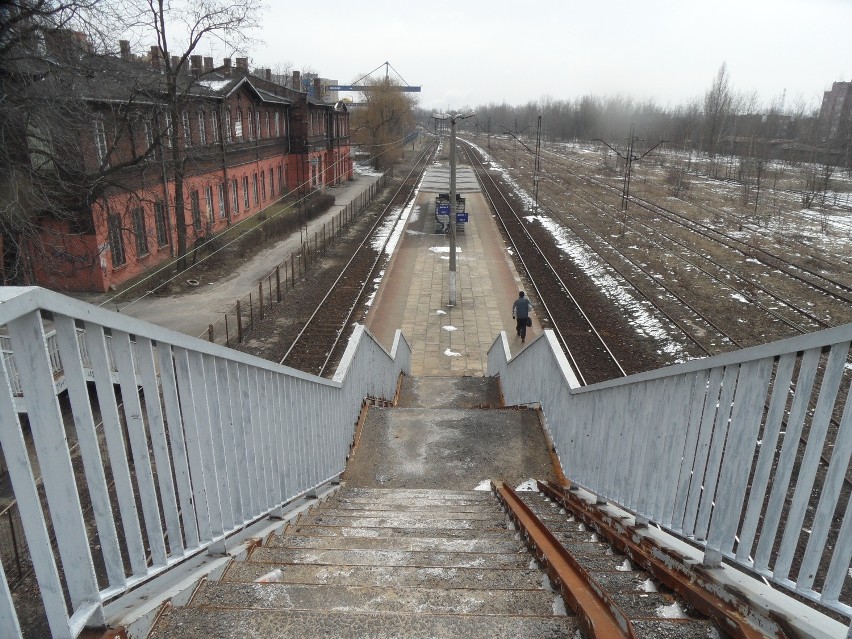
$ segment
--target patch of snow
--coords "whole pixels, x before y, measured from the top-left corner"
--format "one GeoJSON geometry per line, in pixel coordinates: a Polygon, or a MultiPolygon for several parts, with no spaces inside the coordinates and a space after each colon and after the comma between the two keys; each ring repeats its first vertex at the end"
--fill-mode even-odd
{"type": "Polygon", "coordinates": [[[552,611],[554,616],[567,616],[567,612],[564,601],[561,596],[555,596],[553,602],[552,611]]]}
{"type": "Polygon", "coordinates": [[[446,311],[440,310],[440,309],[435,312],[439,315],[445,315],[447,314],[446,311]]]}
{"type": "MultiPolygon", "coordinates": [[[[450,246],[436,246],[428,248],[430,251],[436,253],[449,253],[450,249],[450,246]]],[[[456,252],[460,253],[462,252],[460,248],[456,246],[456,252]]]]}
{"type": "Polygon", "coordinates": [[[219,91],[226,87],[232,80],[213,80],[209,79],[207,80],[199,80],[197,83],[208,88],[214,91],[219,91]]]}
{"type": "Polygon", "coordinates": [[[456,327],[447,325],[449,326],[443,326],[442,329],[446,331],[451,332],[458,330],[456,327]]]}
{"type": "Polygon", "coordinates": [[[628,558],[625,558],[621,565],[616,567],[616,570],[622,572],[629,572],[633,570],[633,566],[628,558]]]}
{"type": "Polygon", "coordinates": [[[473,490],[480,491],[491,491],[491,480],[485,479],[480,482],[473,490]]]}
{"type": "Polygon", "coordinates": [[[749,303],[747,299],[745,297],[738,293],[734,293],[730,295],[731,298],[744,303],[749,303]]]}
{"type": "Polygon", "coordinates": [[[444,352],[445,355],[449,357],[457,357],[461,356],[461,353],[452,351],[449,347],[444,352]]]}
{"type": "Polygon", "coordinates": [[[538,489],[537,484],[535,479],[530,478],[518,485],[515,489],[516,492],[539,492],[538,489]]]}
{"type": "Polygon", "coordinates": [[[643,592],[658,592],[658,589],[655,583],[652,579],[648,578],[643,582],[642,587],[643,592]]]}
{"type": "Polygon", "coordinates": [[[661,606],[656,609],[655,612],[658,617],[670,619],[683,619],[688,617],[679,602],[676,601],[671,604],[666,606],[661,606]]]}

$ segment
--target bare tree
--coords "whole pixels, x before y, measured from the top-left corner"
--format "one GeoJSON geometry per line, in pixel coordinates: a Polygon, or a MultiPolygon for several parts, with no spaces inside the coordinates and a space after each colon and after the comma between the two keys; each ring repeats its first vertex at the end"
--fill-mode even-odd
{"type": "Polygon", "coordinates": [[[729,83],[726,64],[723,63],[717,73],[709,90],[705,93],[704,102],[704,123],[703,148],[711,158],[715,158],[719,142],[725,129],[732,105],[732,95],[729,83]]]}
{"type": "Polygon", "coordinates": [[[231,53],[244,49],[251,41],[251,30],[258,25],[260,6],[251,0],[128,0],[124,12],[131,24],[143,37],[154,35],[162,66],[165,85],[165,97],[168,116],[164,134],[168,139],[168,173],[174,185],[174,216],[177,239],[178,269],[186,268],[187,230],[193,221],[187,221],[185,196],[185,184],[187,161],[185,133],[181,125],[183,111],[193,99],[192,95],[200,77],[189,74],[190,58],[203,43],[214,41],[231,53]]]}
{"type": "Polygon", "coordinates": [[[385,168],[390,166],[401,157],[405,136],[414,130],[413,100],[409,95],[398,90],[398,86],[392,79],[384,78],[370,84],[371,89],[364,92],[366,106],[353,112],[351,120],[351,128],[355,144],[369,146],[374,158],[374,163],[377,168],[385,168]]]}

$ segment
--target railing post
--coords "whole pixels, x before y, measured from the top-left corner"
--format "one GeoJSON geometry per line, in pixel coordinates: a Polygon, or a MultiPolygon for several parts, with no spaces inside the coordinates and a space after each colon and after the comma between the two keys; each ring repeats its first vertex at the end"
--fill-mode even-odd
{"type": "Polygon", "coordinates": [[[258,284],[258,289],[259,311],[259,319],[262,320],[264,319],[263,298],[263,294],[262,279],[258,284]]]}
{"type": "Polygon", "coordinates": [[[250,313],[249,322],[249,328],[250,330],[254,328],[254,319],[253,306],[252,293],[249,293],[249,315],[250,313]]]}
{"type": "Polygon", "coordinates": [[[280,266],[276,266],[275,272],[276,284],[276,299],[279,304],[281,301],[281,285],[280,270],[280,266]]]}
{"type": "Polygon", "coordinates": [[[214,333],[214,326],[212,323],[208,325],[208,341],[212,343],[215,342],[214,333]]]}
{"type": "Polygon", "coordinates": [[[238,343],[242,343],[243,339],[243,331],[241,311],[241,304],[240,300],[237,300],[236,303],[237,331],[237,339],[238,343]]]}
{"type": "Polygon", "coordinates": [[[225,325],[226,347],[230,347],[229,333],[229,329],[228,316],[226,311],[225,318],[225,325]]]}

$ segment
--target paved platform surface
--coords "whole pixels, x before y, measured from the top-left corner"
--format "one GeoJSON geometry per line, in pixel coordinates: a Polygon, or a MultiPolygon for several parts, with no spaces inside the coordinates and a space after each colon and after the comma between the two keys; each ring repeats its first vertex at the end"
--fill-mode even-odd
{"type": "MultiPolygon", "coordinates": [[[[487,352],[501,330],[508,332],[513,353],[517,353],[523,345],[515,333],[515,322],[511,316],[511,307],[522,285],[482,192],[469,191],[465,193],[469,221],[457,236],[457,305],[449,307],[449,237],[435,230],[434,201],[438,191],[427,190],[428,184],[424,181],[408,219],[405,230],[384,276],[366,321],[367,328],[384,344],[390,347],[395,329],[401,328],[412,348],[412,376],[477,376],[487,374],[487,352]]],[[[527,331],[527,344],[541,332],[541,327],[534,313],[537,300],[533,298],[533,327],[527,331]]]]}

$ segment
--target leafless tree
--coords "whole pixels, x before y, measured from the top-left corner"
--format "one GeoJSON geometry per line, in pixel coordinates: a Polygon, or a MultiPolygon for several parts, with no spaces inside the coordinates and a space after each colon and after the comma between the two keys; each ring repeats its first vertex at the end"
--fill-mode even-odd
{"type": "Polygon", "coordinates": [[[719,141],[723,135],[732,106],[732,93],[730,88],[726,64],[723,63],[717,73],[709,90],[704,95],[704,131],[702,148],[707,152],[711,159],[715,158],[719,141]]]}
{"type": "Polygon", "coordinates": [[[171,124],[164,132],[168,138],[168,173],[174,185],[173,209],[177,239],[178,269],[186,268],[187,230],[192,221],[187,222],[185,195],[185,182],[187,167],[182,115],[187,104],[192,101],[192,94],[199,78],[189,73],[190,57],[203,44],[214,40],[230,54],[245,49],[250,43],[252,30],[258,25],[260,5],[252,0],[126,0],[122,10],[125,17],[138,33],[155,39],[163,70],[166,106],[171,124]]]}

